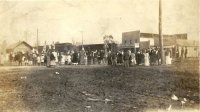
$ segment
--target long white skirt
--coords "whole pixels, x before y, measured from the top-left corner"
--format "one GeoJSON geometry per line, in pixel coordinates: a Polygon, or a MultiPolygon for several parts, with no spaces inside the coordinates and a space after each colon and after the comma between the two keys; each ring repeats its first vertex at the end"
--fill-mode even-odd
{"type": "Polygon", "coordinates": [[[66,61],[65,56],[62,56],[61,60],[61,64],[64,65],[65,63],[65,59],[66,61]]]}
{"type": "Polygon", "coordinates": [[[144,59],[144,65],[146,66],[150,66],[149,57],[149,56],[146,52],[144,59]]]}
{"type": "Polygon", "coordinates": [[[169,57],[171,56],[166,56],[166,64],[169,65],[173,62],[170,62],[173,60],[169,57]]]}
{"type": "Polygon", "coordinates": [[[135,65],[136,63],[136,62],[135,58],[131,60],[131,65],[135,65]]]}
{"type": "Polygon", "coordinates": [[[144,65],[146,66],[150,66],[149,59],[148,58],[144,60],[144,65]]]}
{"type": "Polygon", "coordinates": [[[56,64],[55,60],[51,60],[50,63],[51,66],[56,66],[56,64]]]}

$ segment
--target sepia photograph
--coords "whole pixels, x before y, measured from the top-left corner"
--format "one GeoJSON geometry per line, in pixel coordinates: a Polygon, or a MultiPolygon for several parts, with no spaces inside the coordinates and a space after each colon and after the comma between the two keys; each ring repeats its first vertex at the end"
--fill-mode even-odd
{"type": "Polygon", "coordinates": [[[0,0],[0,101],[0,112],[200,112],[200,107],[200,42],[200,0],[0,0]]]}

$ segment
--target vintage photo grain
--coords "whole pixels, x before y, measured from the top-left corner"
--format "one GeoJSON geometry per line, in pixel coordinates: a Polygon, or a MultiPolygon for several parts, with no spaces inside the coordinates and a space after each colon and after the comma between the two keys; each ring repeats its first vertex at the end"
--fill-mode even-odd
{"type": "Polygon", "coordinates": [[[200,51],[199,47],[200,19],[200,0],[0,0],[0,101],[0,112],[200,112],[199,101],[199,77],[200,69],[199,63],[200,51]]]}

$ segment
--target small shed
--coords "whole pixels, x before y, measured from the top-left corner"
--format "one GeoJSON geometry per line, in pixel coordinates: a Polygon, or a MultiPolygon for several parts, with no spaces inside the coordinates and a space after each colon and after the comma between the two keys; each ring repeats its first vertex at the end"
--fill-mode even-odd
{"type": "Polygon", "coordinates": [[[19,41],[19,42],[11,44],[6,50],[7,53],[15,52],[13,53],[17,52],[21,52],[23,53],[28,52],[32,52],[30,51],[34,48],[26,42],[24,41],[19,41]]]}

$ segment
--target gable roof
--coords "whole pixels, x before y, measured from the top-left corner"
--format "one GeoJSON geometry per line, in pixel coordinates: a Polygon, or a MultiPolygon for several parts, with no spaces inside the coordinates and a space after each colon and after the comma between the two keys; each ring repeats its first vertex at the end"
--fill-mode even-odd
{"type": "Polygon", "coordinates": [[[11,44],[7,49],[10,49],[8,50],[13,49],[14,49],[19,46],[19,45],[24,44],[30,48],[32,49],[33,47],[26,42],[24,41],[19,41],[19,42],[11,44]]]}

